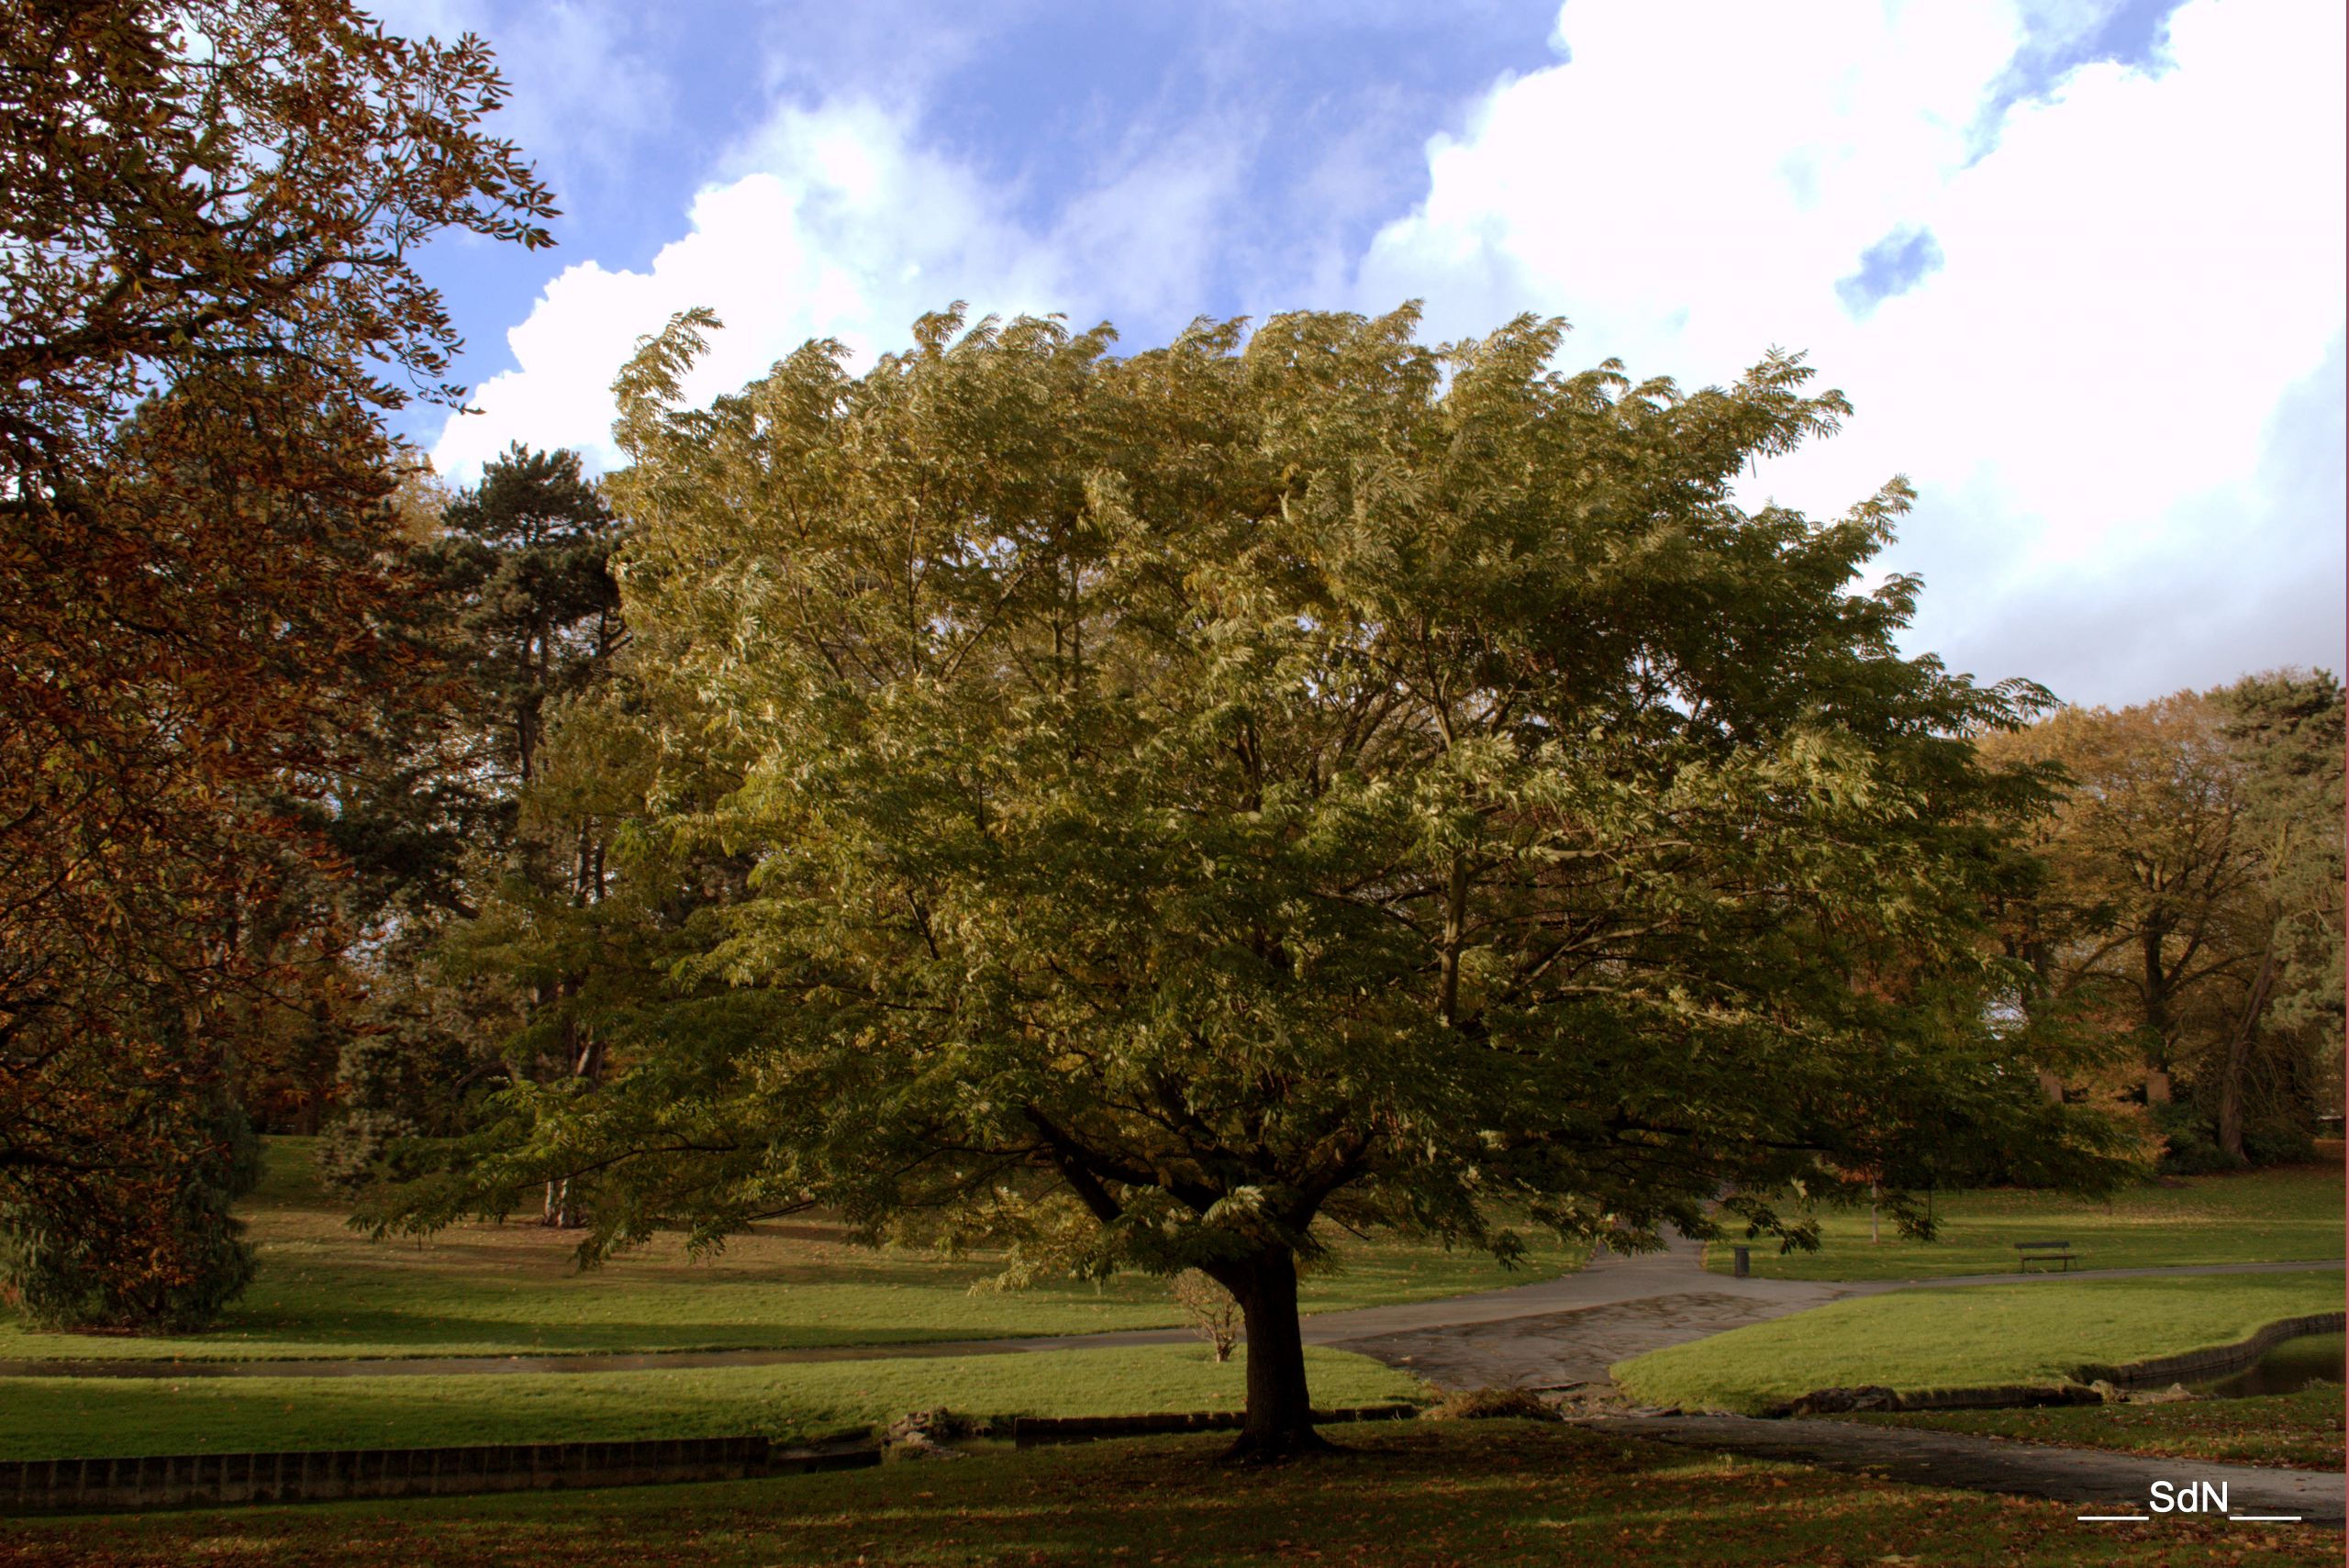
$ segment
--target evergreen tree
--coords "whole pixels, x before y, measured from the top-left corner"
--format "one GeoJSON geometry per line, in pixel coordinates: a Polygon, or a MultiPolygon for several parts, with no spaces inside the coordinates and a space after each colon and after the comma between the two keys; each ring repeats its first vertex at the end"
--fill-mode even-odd
{"type": "MultiPolygon", "coordinates": [[[[603,1052],[577,1002],[598,971],[597,950],[550,933],[604,897],[610,824],[603,814],[553,804],[581,795],[580,769],[560,784],[547,779],[552,722],[605,682],[627,639],[610,562],[623,530],[574,451],[534,452],[517,445],[485,468],[478,485],[453,495],[416,558],[424,592],[411,612],[442,676],[439,706],[386,725],[376,786],[359,793],[337,827],[338,841],[358,848],[398,911],[368,977],[374,998],[360,1014],[343,1049],[338,1097],[342,1106],[325,1161],[340,1185],[400,1173],[396,1151],[402,1139],[451,1137],[466,1129],[469,1093],[514,1074],[540,1079],[593,1078],[603,1052]],[[475,949],[503,945],[517,961],[497,975],[465,956],[475,949]]],[[[575,1224],[578,1211],[560,1182],[548,1188],[544,1215],[551,1224],[575,1224]]]]}
{"type": "Polygon", "coordinates": [[[194,1095],[174,1085],[158,1085],[138,1097],[126,1118],[147,1146],[172,1151],[109,1182],[75,1184],[57,1202],[0,1210],[0,1293],[33,1327],[106,1328],[169,1332],[202,1329],[250,1283],[256,1257],[230,1207],[259,1178],[259,1148],[244,1112],[218,1083],[194,1095]]]}
{"type": "Polygon", "coordinates": [[[2239,1163],[2250,1157],[2246,1127],[2267,1127],[2266,1152],[2304,1156],[2310,1117],[2323,1078],[2338,1082],[2343,1029],[2343,884],[2349,877],[2343,845],[2344,695],[2339,680],[2328,672],[2284,671],[2248,677],[2213,695],[2243,772],[2243,832],[2258,860],[2242,925],[2246,952],[2255,947],[2258,960],[2210,1054],[2214,1131],[2220,1153],[2239,1163]]]}

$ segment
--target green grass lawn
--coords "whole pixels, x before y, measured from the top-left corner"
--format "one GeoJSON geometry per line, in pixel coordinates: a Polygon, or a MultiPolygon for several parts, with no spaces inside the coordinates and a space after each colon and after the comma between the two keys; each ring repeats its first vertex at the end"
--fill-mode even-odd
{"type": "Polygon", "coordinates": [[[1617,1440],[1553,1424],[1462,1422],[1347,1430],[1348,1453],[1308,1463],[1234,1473],[1211,1463],[1222,1441],[1212,1437],[1105,1443],[860,1472],[721,1485],[206,1512],[0,1526],[0,1561],[17,1568],[538,1568],[548,1564],[786,1568],[861,1562],[925,1568],[1151,1563],[1174,1568],[1317,1561],[1376,1568],[1550,1568],[1593,1562],[1720,1568],[2078,1564],[2224,1562],[2266,1565],[2337,1562],[2338,1531],[2169,1522],[2123,1531],[2081,1527],[2067,1505],[1929,1489],[1617,1440]]]}
{"type": "MultiPolygon", "coordinates": [[[[1244,1405],[1244,1351],[1218,1366],[1203,1346],[1186,1345],[634,1373],[278,1378],[0,1379],[0,1459],[718,1436],[751,1433],[796,1440],[888,1421],[915,1409],[943,1407],[976,1416],[1080,1416],[1237,1409],[1244,1405]]],[[[1418,1398],[1425,1385],[1367,1358],[1338,1351],[1307,1350],[1315,1403],[1327,1408],[1418,1398]]]]}
{"type": "MultiPolygon", "coordinates": [[[[1881,1242],[1871,1244],[1865,1207],[1821,1211],[1822,1245],[1819,1252],[1779,1254],[1770,1242],[1753,1243],[1752,1270],[1765,1277],[1813,1280],[1915,1279],[2016,1271],[2018,1240],[2070,1240],[2082,1269],[2341,1259],[2344,1251],[2344,1180],[2341,1165],[2333,1163],[2179,1179],[2174,1184],[2144,1184],[2118,1194],[2109,1205],[2015,1188],[1942,1194],[1933,1205],[1941,1232],[1932,1243],[1899,1239],[1887,1224],[1881,1242]]],[[[1731,1266],[1730,1238],[1708,1247],[1707,1267],[1725,1273],[1731,1266]]]]}
{"type": "Polygon", "coordinates": [[[2307,1468],[2338,1473],[2344,1469],[2343,1391],[2338,1385],[2314,1386],[2291,1395],[2152,1405],[2132,1404],[2025,1409],[1854,1415],[1840,1418],[1866,1423],[1983,1434],[2032,1442],[2099,1448],[2157,1456],[2307,1468]]]}
{"type": "MultiPolygon", "coordinates": [[[[268,1140],[264,1182],[242,1207],[261,1251],[260,1278],[206,1334],[172,1337],[65,1335],[32,1331],[0,1311],[0,1357],[235,1358],[451,1355],[808,1347],[1022,1335],[1063,1335],[1177,1325],[1164,1282],[1141,1276],[1004,1292],[984,1287],[996,1267],[985,1259],[949,1262],[923,1251],[852,1247],[836,1227],[763,1226],[708,1261],[690,1262],[675,1243],[651,1245],[583,1274],[571,1262],[576,1238],[528,1224],[456,1226],[428,1241],[375,1242],[351,1231],[317,1181],[311,1140],[268,1140]]],[[[1549,1238],[1530,1237],[1531,1258],[1513,1273],[1486,1257],[1424,1243],[1339,1239],[1340,1269],[1304,1283],[1305,1309],[1323,1311],[1444,1296],[1528,1283],[1579,1266],[1583,1255],[1549,1238]]]]}
{"type": "Polygon", "coordinates": [[[2315,1273],[2075,1282],[1913,1290],[1855,1298],[1634,1358],[1612,1368],[1617,1383],[1642,1402],[1747,1411],[1824,1387],[1881,1385],[1906,1391],[2065,1380],[2085,1365],[2123,1363],[2238,1341],[2268,1322],[2341,1307],[2343,1282],[2333,1273],[2315,1273]]]}

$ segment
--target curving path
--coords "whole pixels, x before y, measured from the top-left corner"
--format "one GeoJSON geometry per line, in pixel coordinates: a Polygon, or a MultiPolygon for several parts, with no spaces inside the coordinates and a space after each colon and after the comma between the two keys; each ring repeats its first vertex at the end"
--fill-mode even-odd
{"type": "Polygon", "coordinates": [[[1442,1302],[1318,1317],[1305,1322],[1307,1342],[1339,1346],[1409,1370],[1445,1388],[1509,1385],[1540,1388],[1605,1383],[1610,1364],[1629,1357],[1854,1296],[1898,1290],[2068,1279],[2079,1280],[2344,1269],[2342,1262],[2234,1264],[1949,1276],[1918,1281],[1803,1282],[1728,1276],[1702,1272],[1702,1244],[1677,1238],[1662,1252],[1598,1259],[1581,1273],[1517,1289],[1442,1302]]]}
{"type": "MultiPolygon", "coordinates": [[[[1301,1325],[1305,1342],[1364,1353],[1446,1387],[1508,1386],[1555,1387],[1604,1381],[1609,1364],[1631,1355],[1810,1308],[1843,1297],[1900,1289],[2023,1281],[2343,1270],[2342,1262],[2262,1263],[1954,1276],[1920,1281],[1809,1282],[1733,1277],[1703,1272],[1701,1244],[1676,1237],[1662,1252],[1598,1257],[1581,1271],[1520,1286],[1438,1300],[1313,1315],[1301,1325]]],[[[1021,1353],[1188,1342],[1186,1329],[1157,1329],[1050,1337],[1013,1337],[855,1346],[543,1356],[165,1361],[56,1359],[0,1361],[0,1377],[197,1378],[575,1373],[1021,1353]]]]}

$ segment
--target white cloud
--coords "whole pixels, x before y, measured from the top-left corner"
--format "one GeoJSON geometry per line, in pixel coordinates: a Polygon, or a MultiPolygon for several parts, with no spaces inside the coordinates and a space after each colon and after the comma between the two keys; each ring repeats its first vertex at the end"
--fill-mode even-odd
{"type": "Polygon", "coordinates": [[[686,388],[697,401],[740,386],[809,338],[839,337],[863,360],[906,339],[914,317],[963,297],[984,311],[1050,310],[1064,297],[1046,250],[985,208],[981,183],[965,170],[912,145],[903,120],[864,103],[784,111],[729,161],[731,177],[704,187],[693,200],[685,235],[661,250],[646,271],[608,271],[592,261],[569,266],[548,285],[528,318],[507,333],[517,368],[489,378],[472,396],[481,414],[450,420],[432,453],[439,469],[462,478],[514,439],[537,447],[574,446],[613,463],[611,380],[640,338],[688,306],[710,306],[727,325],[686,388]]]}
{"type": "MultiPolygon", "coordinates": [[[[1988,678],[2023,673],[2083,700],[2124,700],[2287,660],[2340,662],[2340,505],[2310,502],[2305,476],[2342,450],[2337,343],[2343,329],[2343,16],[2334,8],[2187,4],[2172,19],[2169,69],[2093,65],[2011,105],[2023,75],[2041,87],[2053,37],[2091,29],[2101,14],[2083,0],[1896,6],[1867,0],[1658,6],[1630,0],[1570,0],[1558,25],[1569,61],[1496,83],[1457,135],[1429,142],[1427,196],[1349,261],[1300,215],[1268,240],[1252,296],[1377,309],[1422,295],[1435,337],[1486,330],[1524,308],[1567,315],[1573,365],[1620,354],[1633,373],[1728,380],[1773,344],[1803,350],[1859,409],[1843,436],[1765,467],[1746,491],[1830,515],[1905,472],[1923,495],[1887,566],[1925,572],[1930,585],[1913,641],[1988,678]],[[1882,241],[1929,235],[1940,266],[1865,310],[1849,310],[1836,289],[1882,241]]],[[[434,456],[461,479],[510,440],[580,447],[611,462],[609,380],[640,337],[688,305],[710,305],[728,324],[690,393],[731,389],[812,336],[841,337],[863,358],[905,340],[914,317],[961,297],[983,312],[1066,310],[1075,320],[1179,325],[1249,242],[1240,220],[1265,128],[1205,113],[1106,148],[1088,183],[1039,201],[920,141],[918,104],[897,97],[785,108],[718,162],[675,239],[640,272],[571,265],[508,336],[517,366],[476,389],[484,416],[451,421],[434,456]]]]}
{"type": "Polygon", "coordinates": [[[591,260],[565,268],[507,339],[517,364],[473,391],[478,415],[451,418],[431,452],[438,469],[462,480],[514,439],[537,447],[573,446],[613,464],[611,380],[640,338],[688,306],[708,305],[726,325],[685,389],[696,401],[737,388],[811,338],[838,337],[859,363],[908,341],[914,318],[962,298],[975,315],[1068,312],[1074,327],[1091,326],[1108,303],[1188,313],[1213,255],[1217,211],[1242,173],[1230,146],[1204,134],[1161,146],[1067,202],[1047,229],[1036,230],[1009,214],[1010,203],[974,169],[918,145],[908,115],[857,100],[782,111],[721,164],[720,177],[695,195],[684,236],[662,249],[645,271],[609,271],[591,260]]]}
{"type": "Polygon", "coordinates": [[[2221,684],[2239,673],[2296,663],[2343,668],[2343,584],[2349,568],[2343,412],[2349,404],[2349,340],[2336,337],[2321,369],[2286,392],[2267,425],[2254,468],[2243,477],[2179,501],[2164,521],[2126,551],[2112,550],[1970,597],[1928,593],[1924,630],[1958,669],[2001,673],[2021,669],[2049,681],[2065,699],[2117,705],[2186,687],[2221,684]]]}
{"type": "MultiPolygon", "coordinates": [[[[1859,410],[1840,439],[1766,467],[1753,489],[1830,514],[1905,471],[1925,494],[1893,563],[1928,570],[1920,646],[1945,634],[1995,662],[1984,674],[2028,673],[2092,700],[2151,695],[2092,651],[2041,635],[2023,666],[1970,635],[2002,600],[2075,583],[2085,626],[2194,586],[2219,518],[2272,513],[2268,432],[2282,399],[2320,368],[2343,321],[2343,15],[2335,8],[2188,4],[2172,20],[2172,69],[2154,75],[2107,63],[2082,68],[2047,99],[2015,106],[1989,151],[1968,140],[1980,109],[2025,38],[2016,14],[1986,6],[1643,6],[1633,0],[1572,0],[1559,22],[1572,61],[1497,86],[1461,138],[1431,142],[1427,200],[1378,235],[1356,276],[1357,299],[1370,309],[1423,295],[1437,332],[1481,331],[1525,307],[1565,314],[1577,327],[1564,353],[1575,365],[1621,354],[1634,376],[1669,373],[1694,385],[1729,378],[1774,343],[1804,350],[1859,410]],[[1833,291],[1870,246],[1902,228],[1932,234],[1943,267],[1855,321],[1833,291]]],[[[2254,603],[2201,619],[2202,664],[2171,683],[2221,681],[2253,662],[2339,661],[2339,515],[2282,520],[2267,539],[2273,573],[2329,572],[2332,611],[2303,607],[2302,635],[2281,651],[2254,603]]]]}

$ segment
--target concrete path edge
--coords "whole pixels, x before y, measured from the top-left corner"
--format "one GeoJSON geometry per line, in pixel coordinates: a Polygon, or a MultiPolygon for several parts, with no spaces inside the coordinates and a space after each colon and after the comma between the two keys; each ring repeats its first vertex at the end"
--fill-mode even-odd
{"type": "Polygon", "coordinates": [[[1735,1416],[1653,1417],[1589,1417],[1576,1423],[1598,1431],[1886,1478],[1907,1484],[2047,1498],[2108,1513],[2149,1516],[2153,1482],[2208,1481],[2227,1486],[2229,1514],[2291,1515],[2306,1525],[2343,1527],[2345,1483],[2340,1473],[2132,1455],[2108,1451],[2017,1442],[1991,1437],[1809,1420],[1774,1420],[1735,1416]]]}

